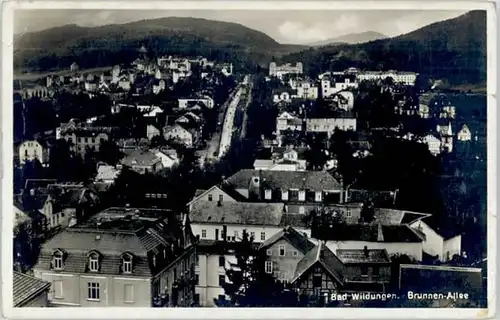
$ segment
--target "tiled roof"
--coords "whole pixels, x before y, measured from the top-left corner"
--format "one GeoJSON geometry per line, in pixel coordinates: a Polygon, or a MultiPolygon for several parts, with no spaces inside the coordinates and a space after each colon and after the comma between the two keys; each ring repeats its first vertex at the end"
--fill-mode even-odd
{"type": "Polygon", "coordinates": [[[275,189],[290,189],[295,188],[301,190],[333,190],[340,189],[341,187],[340,183],[332,176],[329,173],[321,171],[262,171],[250,169],[243,169],[227,179],[227,182],[237,188],[248,188],[251,178],[260,176],[262,184],[266,185],[270,188],[275,189]]]}
{"type": "Polygon", "coordinates": [[[89,224],[79,225],[69,228],[58,234],[44,244],[35,269],[50,270],[54,252],[61,250],[64,254],[64,268],[61,272],[83,273],[88,272],[88,254],[92,251],[98,252],[100,256],[100,268],[99,273],[106,274],[121,274],[121,258],[124,253],[130,253],[133,257],[133,275],[140,276],[150,276],[170,263],[178,250],[178,239],[182,238],[180,226],[175,217],[156,219],[144,217],[132,217],[128,219],[116,214],[114,218],[102,221],[93,226],[89,224]],[[150,263],[151,254],[157,254],[157,262],[156,267],[150,263]],[[166,259],[160,252],[166,251],[166,259]]]}
{"type": "Polygon", "coordinates": [[[283,212],[284,204],[268,203],[234,203],[224,202],[220,207],[216,201],[199,201],[194,203],[190,213],[190,220],[194,223],[223,223],[232,224],[255,225],[268,225],[279,226],[283,212]]]}
{"type": "Polygon", "coordinates": [[[45,290],[48,290],[50,287],[50,283],[34,277],[14,271],[13,276],[13,303],[14,307],[22,307],[24,303],[25,303],[34,298],[45,290]]]}
{"type": "Polygon", "coordinates": [[[279,226],[284,226],[282,227],[291,226],[297,228],[305,228],[307,227],[305,222],[304,221],[305,215],[301,214],[293,214],[283,213],[281,217],[281,220],[279,226]]]}
{"type": "MultiPolygon", "coordinates": [[[[196,245],[197,249],[197,253],[228,254],[239,251],[237,250],[242,244],[242,242],[232,242],[216,240],[212,240],[200,239],[196,245]]],[[[252,246],[257,251],[260,245],[259,243],[253,243],[252,246]]]]}
{"type": "Polygon", "coordinates": [[[159,158],[153,153],[149,151],[136,150],[132,150],[129,152],[127,152],[127,156],[123,159],[122,160],[122,164],[130,167],[137,166],[151,166],[155,164],[156,163],[161,161],[161,159],[159,158]]]}
{"type": "Polygon", "coordinates": [[[118,170],[113,166],[106,165],[102,165],[98,167],[98,170],[97,175],[95,179],[96,181],[111,180],[115,180],[118,176],[120,172],[120,170],[118,170]]]}
{"type": "Polygon", "coordinates": [[[328,247],[321,242],[320,242],[301,259],[297,265],[292,283],[301,277],[301,276],[318,262],[340,283],[343,284],[343,273],[344,267],[342,263],[328,247]]]}
{"type": "Polygon", "coordinates": [[[387,251],[384,249],[367,249],[366,253],[364,249],[338,249],[336,252],[337,257],[345,264],[354,263],[389,263],[391,262],[388,255],[387,251]]]}
{"type": "Polygon", "coordinates": [[[266,248],[270,246],[280,240],[284,239],[288,242],[295,248],[302,252],[303,254],[307,253],[315,247],[315,244],[311,242],[308,238],[293,228],[288,226],[268,239],[262,244],[260,248],[266,248]]]}

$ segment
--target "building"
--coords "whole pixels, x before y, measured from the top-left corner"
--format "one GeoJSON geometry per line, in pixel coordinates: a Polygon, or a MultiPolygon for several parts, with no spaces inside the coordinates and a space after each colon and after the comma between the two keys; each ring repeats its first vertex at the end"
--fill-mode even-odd
{"type": "Polygon", "coordinates": [[[120,174],[121,172],[122,171],[114,166],[106,165],[105,163],[103,166],[102,164],[98,166],[97,170],[97,174],[94,180],[96,182],[104,183],[109,184],[113,184],[120,174]]]}
{"type": "Polygon", "coordinates": [[[401,71],[390,70],[388,71],[365,71],[357,73],[357,78],[360,82],[363,81],[373,81],[384,80],[387,78],[392,78],[395,84],[402,84],[410,86],[414,86],[418,73],[401,71]]]}
{"type": "Polygon", "coordinates": [[[273,274],[274,277],[280,280],[289,282],[293,281],[297,264],[303,259],[305,255],[315,247],[315,244],[302,234],[293,228],[288,226],[287,226],[266,240],[260,245],[259,250],[265,250],[267,258],[266,267],[266,272],[273,274]]]}
{"type": "Polygon", "coordinates": [[[427,144],[429,150],[431,154],[435,156],[441,153],[441,140],[440,140],[432,134],[427,134],[423,139],[423,143],[427,144]]]}
{"type": "Polygon", "coordinates": [[[278,232],[287,225],[291,225],[301,232],[311,233],[306,228],[302,220],[303,216],[284,213],[284,204],[274,203],[243,203],[241,202],[225,201],[222,197],[211,201],[196,201],[190,205],[191,208],[189,214],[193,234],[199,236],[201,240],[223,240],[236,242],[240,241],[243,230],[247,230],[250,236],[253,236],[256,243],[260,243],[278,232]]]}
{"type": "Polygon", "coordinates": [[[466,142],[467,141],[471,141],[472,137],[471,132],[467,125],[465,123],[462,127],[462,129],[458,132],[457,137],[458,141],[466,142]]]}
{"type": "Polygon", "coordinates": [[[163,168],[161,159],[152,152],[148,150],[141,150],[135,149],[127,152],[125,158],[121,159],[121,164],[130,168],[134,171],[141,174],[151,173],[155,173],[159,171],[163,168]]]}
{"type": "Polygon", "coordinates": [[[38,263],[34,269],[35,276],[52,284],[52,289],[49,298],[51,305],[77,307],[183,307],[192,306],[194,295],[194,274],[196,255],[195,240],[190,232],[188,223],[181,224],[177,221],[176,214],[167,210],[116,208],[109,208],[86,222],[68,229],[56,235],[43,245],[38,263]]]}
{"type": "Polygon", "coordinates": [[[199,134],[194,128],[189,128],[180,124],[176,124],[172,126],[166,126],[163,131],[163,135],[166,141],[172,140],[176,142],[180,143],[188,147],[192,147],[197,141],[199,134]]]}
{"type": "Polygon", "coordinates": [[[356,131],[356,118],[350,118],[344,117],[346,118],[312,118],[306,119],[306,132],[325,133],[330,137],[334,132],[337,129],[345,131],[356,131]]]}
{"type": "Polygon", "coordinates": [[[450,153],[453,151],[453,136],[454,136],[451,123],[449,121],[447,125],[437,125],[437,129],[436,130],[440,136],[441,142],[441,151],[445,152],[450,153]]]}
{"type": "Polygon", "coordinates": [[[146,135],[149,140],[153,139],[153,137],[158,136],[160,136],[161,133],[160,130],[153,125],[147,125],[146,130],[146,135]]]}
{"type": "Polygon", "coordinates": [[[347,74],[337,75],[331,74],[327,74],[322,76],[320,83],[321,83],[321,96],[325,98],[343,91],[350,89],[355,89],[359,86],[355,75],[347,74]]]}
{"type": "Polygon", "coordinates": [[[413,258],[418,261],[422,261],[423,243],[425,239],[421,233],[407,225],[384,225],[348,224],[343,226],[341,230],[337,229],[332,231],[326,243],[326,244],[333,252],[344,249],[363,249],[366,247],[370,250],[385,249],[389,255],[398,254],[405,254],[413,258]]]}
{"type": "Polygon", "coordinates": [[[327,172],[321,171],[258,171],[244,168],[226,180],[227,188],[233,190],[241,197],[249,201],[283,203],[335,203],[342,202],[342,184],[327,172]]]}
{"type": "Polygon", "coordinates": [[[423,247],[423,251],[430,256],[437,257],[438,260],[442,262],[447,262],[451,260],[454,255],[462,256],[461,246],[462,242],[462,238],[461,234],[453,234],[453,233],[442,235],[440,234],[430,226],[422,220],[419,220],[412,223],[410,226],[424,235],[423,247]]]}
{"type": "Polygon", "coordinates": [[[51,288],[51,283],[19,272],[13,271],[13,307],[16,308],[26,307],[33,308],[48,307],[48,293],[51,288]]]}
{"type": "Polygon", "coordinates": [[[385,292],[391,280],[391,261],[386,249],[369,249],[366,246],[362,249],[337,249],[336,255],[344,265],[343,276],[344,274],[344,284],[343,291],[385,292]]]}
{"type": "Polygon", "coordinates": [[[277,117],[276,122],[276,131],[279,136],[283,131],[291,130],[289,131],[302,131],[303,127],[303,120],[296,116],[290,113],[285,111],[286,112],[283,112],[277,117]]]}
{"type": "Polygon", "coordinates": [[[319,94],[319,90],[317,85],[315,82],[308,80],[304,80],[306,81],[301,81],[297,83],[295,88],[296,92],[296,97],[300,99],[312,100],[316,100],[318,98],[319,94]]]}
{"type": "Polygon", "coordinates": [[[189,107],[189,106],[197,103],[201,103],[207,107],[207,108],[212,109],[214,106],[214,101],[211,97],[207,96],[200,96],[196,97],[192,97],[180,98],[178,100],[178,107],[181,109],[185,109],[189,107]]]}
{"type": "Polygon", "coordinates": [[[32,161],[36,159],[44,166],[48,165],[49,159],[49,149],[45,141],[38,140],[28,140],[22,142],[19,146],[19,160],[21,165],[24,165],[26,161],[32,161]]]}
{"type": "Polygon", "coordinates": [[[70,71],[73,72],[77,72],[79,69],[79,67],[77,63],[75,62],[73,62],[70,66],[70,71]]]}
{"type": "Polygon", "coordinates": [[[292,97],[296,95],[297,90],[283,89],[278,89],[273,91],[273,103],[278,103],[282,102],[287,103],[291,103],[292,101],[292,97]]]}
{"type": "Polygon", "coordinates": [[[65,139],[70,145],[70,149],[82,155],[84,155],[87,149],[98,151],[102,142],[109,140],[111,133],[117,128],[107,127],[99,127],[83,123],[76,119],[72,119],[67,123],[62,123],[61,126],[56,129],[56,139],[65,139]]]}
{"type": "Polygon", "coordinates": [[[282,65],[278,66],[275,62],[271,62],[269,66],[269,76],[274,77],[278,77],[279,79],[283,79],[283,76],[289,74],[295,74],[299,75],[303,73],[303,66],[301,62],[297,62],[295,66],[294,66],[289,63],[282,65]]]}
{"type": "Polygon", "coordinates": [[[156,156],[161,159],[162,164],[163,168],[170,168],[179,163],[179,160],[178,155],[176,150],[172,149],[161,149],[159,150],[155,150],[153,151],[156,156]]]}
{"type": "Polygon", "coordinates": [[[261,158],[257,158],[254,162],[254,170],[292,171],[305,171],[307,162],[304,156],[304,148],[299,148],[287,147],[285,148],[267,148],[273,150],[266,150],[267,152],[261,152],[261,158]]]}

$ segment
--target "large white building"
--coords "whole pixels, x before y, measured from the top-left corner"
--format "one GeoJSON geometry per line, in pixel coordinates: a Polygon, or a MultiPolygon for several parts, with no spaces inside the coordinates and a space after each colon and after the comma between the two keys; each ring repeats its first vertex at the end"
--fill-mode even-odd
{"type": "Polygon", "coordinates": [[[277,66],[275,62],[271,62],[269,66],[269,76],[274,76],[280,78],[278,79],[282,79],[284,75],[289,74],[302,74],[303,72],[303,66],[301,62],[297,62],[295,66],[294,66],[289,63],[282,65],[277,66]]]}
{"type": "Polygon", "coordinates": [[[391,70],[389,71],[364,71],[357,74],[358,81],[370,81],[383,80],[390,77],[393,78],[394,82],[397,83],[413,86],[419,73],[400,71],[391,70]]]}
{"type": "Polygon", "coordinates": [[[337,128],[338,129],[344,131],[356,131],[356,118],[310,118],[306,120],[306,132],[324,132],[331,136],[337,128]]]}
{"type": "Polygon", "coordinates": [[[358,88],[358,83],[355,75],[348,74],[348,75],[323,74],[321,78],[321,97],[328,97],[335,94],[345,90],[358,88]]]}
{"type": "Polygon", "coordinates": [[[38,159],[42,165],[46,165],[49,160],[49,150],[44,143],[36,140],[28,140],[21,143],[19,147],[19,160],[21,165],[24,165],[26,161],[32,161],[38,159]]]}

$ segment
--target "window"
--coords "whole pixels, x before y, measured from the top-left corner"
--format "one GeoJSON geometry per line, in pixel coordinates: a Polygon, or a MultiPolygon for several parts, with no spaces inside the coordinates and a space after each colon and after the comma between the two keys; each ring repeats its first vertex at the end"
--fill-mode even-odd
{"type": "Polygon", "coordinates": [[[255,232],[250,232],[250,235],[252,239],[255,239],[255,232]]]}
{"type": "Polygon", "coordinates": [[[201,238],[206,238],[207,234],[207,231],[204,229],[202,229],[201,236],[201,238]]]}
{"type": "Polygon", "coordinates": [[[273,262],[271,261],[265,261],[265,272],[269,274],[272,274],[273,272],[273,262]]]}
{"type": "Polygon", "coordinates": [[[282,200],[288,201],[286,200],[288,200],[288,191],[283,190],[282,193],[282,200]]]}
{"type": "Polygon", "coordinates": [[[194,298],[193,299],[196,306],[199,306],[200,302],[200,295],[198,294],[194,294],[194,298]]]}
{"type": "Polygon", "coordinates": [[[322,284],[322,276],[320,275],[314,275],[313,278],[313,287],[316,288],[321,288],[322,284]]]}
{"type": "Polygon", "coordinates": [[[88,300],[100,300],[100,287],[99,283],[91,282],[89,282],[88,285],[88,300]]]}
{"type": "Polygon", "coordinates": [[[237,239],[239,236],[239,235],[238,231],[234,231],[234,237],[236,241],[237,239]]]}
{"type": "Polygon", "coordinates": [[[53,268],[56,270],[61,270],[63,267],[63,256],[62,252],[58,251],[54,254],[53,263],[53,268]]]}
{"type": "Polygon", "coordinates": [[[219,286],[223,286],[223,285],[225,282],[225,275],[219,275],[219,280],[218,278],[219,282],[219,286]]]}
{"type": "Polygon", "coordinates": [[[219,240],[219,229],[216,229],[214,230],[215,234],[215,240],[219,240]]]}
{"type": "Polygon", "coordinates": [[[53,289],[53,298],[58,299],[62,299],[63,297],[63,282],[60,280],[55,280],[52,285],[53,289]]]}
{"type": "Polygon", "coordinates": [[[270,189],[266,189],[265,192],[265,200],[271,200],[272,196],[272,191],[270,189]]]}
{"type": "Polygon", "coordinates": [[[272,250],[268,249],[266,252],[267,256],[271,256],[272,254],[272,250]]]}
{"type": "MultiPolygon", "coordinates": [[[[127,254],[126,253],[123,257],[123,273],[132,273],[132,259],[131,255],[127,254]]],[[[164,256],[165,254],[165,249],[164,251],[164,256]]]]}
{"type": "Polygon", "coordinates": [[[125,284],[127,285],[124,285],[124,302],[127,303],[133,303],[134,301],[134,289],[133,285],[129,284],[125,284]]]}
{"type": "Polygon", "coordinates": [[[208,197],[208,201],[212,201],[213,199],[212,194],[209,194],[208,197]]]}
{"type": "Polygon", "coordinates": [[[298,194],[298,200],[301,201],[305,201],[305,192],[304,190],[300,190],[298,194]]]}
{"type": "Polygon", "coordinates": [[[294,257],[298,256],[298,251],[296,250],[295,249],[292,253],[292,254],[294,257]]]}
{"type": "Polygon", "coordinates": [[[221,202],[222,204],[223,200],[223,196],[221,193],[219,196],[219,202],[221,202]]]}
{"type": "Polygon", "coordinates": [[[91,253],[89,257],[89,269],[90,271],[95,272],[99,271],[99,257],[97,253],[91,253]]]}
{"type": "Polygon", "coordinates": [[[225,265],[225,257],[223,256],[219,256],[219,267],[224,267],[225,265]]]}
{"type": "Polygon", "coordinates": [[[305,214],[305,210],[304,206],[300,206],[299,209],[299,214],[305,214]]]}
{"type": "Polygon", "coordinates": [[[361,276],[363,277],[367,277],[368,275],[368,268],[364,266],[362,266],[361,269],[361,276]]]}
{"type": "Polygon", "coordinates": [[[352,217],[352,213],[350,208],[347,208],[346,211],[346,216],[347,218],[351,218],[352,217]]]}
{"type": "Polygon", "coordinates": [[[261,232],[261,241],[264,241],[266,238],[265,232],[261,232]]]}
{"type": "Polygon", "coordinates": [[[379,267],[373,267],[372,270],[372,275],[375,276],[379,276],[380,272],[379,267]]]}
{"type": "Polygon", "coordinates": [[[322,192],[320,191],[316,191],[315,194],[315,199],[317,202],[321,202],[322,200],[322,192]]]}
{"type": "Polygon", "coordinates": [[[199,274],[195,274],[195,284],[198,285],[199,285],[199,274]]]}
{"type": "Polygon", "coordinates": [[[285,251],[286,253],[285,248],[285,247],[284,245],[280,245],[279,248],[279,256],[285,256],[285,251]]]}

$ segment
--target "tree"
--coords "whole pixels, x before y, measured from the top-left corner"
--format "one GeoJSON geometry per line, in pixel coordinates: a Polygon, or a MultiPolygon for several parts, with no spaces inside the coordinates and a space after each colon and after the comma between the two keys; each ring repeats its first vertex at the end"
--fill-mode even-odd
{"type": "Polygon", "coordinates": [[[373,221],[375,217],[375,206],[372,200],[370,199],[364,202],[360,213],[362,222],[366,222],[369,223],[373,221]]]}
{"type": "Polygon", "coordinates": [[[275,279],[273,275],[265,272],[265,266],[266,256],[263,251],[255,248],[253,243],[254,239],[244,229],[241,240],[238,244],[235,252],[236,262],[231,264],[230,268],[226,270],[226,274],[228,281],[223,285],[226,295],[230,296],[232,306],[243,307],[276,307],[280,306],[287,307],[292,307],[297,305],[297,298],[287,285],[275,279]]]}
{"type": "Polygon", "coordinates": [[[96,158],[100,161],[102,161],[110,165],[115,165],[123,158],[123,154],[120,150],[118,146],[114,141],[110,140],[102,140],[100,143],[98,153],[97,152],[96,158]]]}
{"type": "Polygon", "coordinates": [[[335,210],[324,207],[320,207],[311,211],[309,214],[304,217],[304,222],[309,229],[310,227],[312,237],[321,240],[329,240],[329,235],[336,232],[342,232],[342,230],[346,224],[345,216],[339,212],[335,210]]]}

